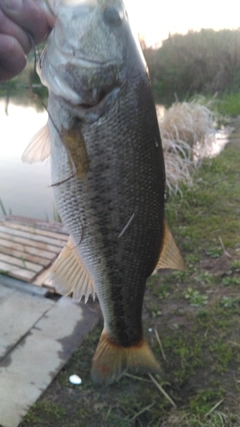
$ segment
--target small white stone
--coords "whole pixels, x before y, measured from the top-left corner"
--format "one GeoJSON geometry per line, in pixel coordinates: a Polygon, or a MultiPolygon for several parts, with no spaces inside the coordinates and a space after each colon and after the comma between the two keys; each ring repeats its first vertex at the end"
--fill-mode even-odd
{"type": "Polygon", "coordinates": [[[152,333],[154,331],[152,330],[154,329],[150,328],[149,327],[148,332],[152,333]]]}
{"type": "Polygon", "coordinates": [[[82,383],[82,379],[77,375],[71,375],[69,378],[70,383],[74,385],[81,385],[82,383]]]}

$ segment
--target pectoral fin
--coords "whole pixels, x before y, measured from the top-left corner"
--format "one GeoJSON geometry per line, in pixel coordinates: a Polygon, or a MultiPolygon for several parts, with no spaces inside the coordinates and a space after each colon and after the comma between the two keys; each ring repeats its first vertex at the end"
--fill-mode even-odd
{"type": "Polygon", "coordinates": [[[162,249],[159,260],[157,264],[156,269],[174,269],[186,271],[186,266],[180,251],[177,246],[169,228],[165,221],[164,228],[164,239],[162,249]]]}
{"type": "Polygon", "coordinates": [[[67,244],[63,249],[60,254],[52,268],[50,274],[50,278],[53,282],[53,285],[60,294],[64,295],[68,295],[72,294],[75,301],[80,301],[84,295],[86,303],[91,293],[93,298],[95,298],[95,289],[93,281],[85,266],[79,257],[77,253],[73,243],[70,238],[67,244]]]}
{"type": "Polygon", "coordinates": [[[22,156],[22,161],[25,163],[32,163],[42,161],[49,157],[50,155],[50,137],[48,125],[46,124],[45,126],[40,129],[37,133],[30,141],[22,156]]]}
{"type": "Polygon", "coordinates": [[[89,168],[89,163],[87,150],[84,138],[79,127],[73,128],[70,130],[63,130],[61,136],[64,144],[70,156],[69,162],[71,168],[73,162],[75,169],[74,171],[77,177],[81,179],[85,179],[89,168]]]}

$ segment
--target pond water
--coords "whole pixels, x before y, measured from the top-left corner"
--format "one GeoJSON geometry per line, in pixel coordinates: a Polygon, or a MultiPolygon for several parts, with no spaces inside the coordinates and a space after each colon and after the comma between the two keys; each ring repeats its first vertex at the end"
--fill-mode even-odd
{"type": "MultiPolygon", "coordinates": [[[[50,160],[32,164],[24,164],[21,159],[22,154],[33,136],[47,121],[47,112],[37,112],[34,107],[28,107],[11,103],[8,105],[8,116],[5,112],[5,102],[3,99],[0,103],[0,218],[4,213],[51,221],[56,220],[56,211],[51,183],[50,170],[50,160]]],[[[226,131],[220,131],[212,137],[211,143],[206,145],[206,152],[198,152],[198,147],[196,147],[196,152],[197,158],[202,157],[211,157],[217,155],[224,147],[227,142],[227,136],[226,131]]],[[[162,109],[160,114],[164,114],[164,109],[162,109]]]]}
{"type": "Polygon", "coordinates": [[[29,142],[30,138],[47,122],[47,112],[38,112],[32,107],[21,106],[10,103],[8,107],[8,116],[5,112],[5,102],[0,100],[0,201],[0,216],[4,216],[4,211],[8,214],[19,215],[27,217],[53,221],[55,214],[55,207],[52,189],[49,187],[51,184],[49,159],[42,163],[28,164],[24,164],[21,159],[22,154],[29,142]]]}

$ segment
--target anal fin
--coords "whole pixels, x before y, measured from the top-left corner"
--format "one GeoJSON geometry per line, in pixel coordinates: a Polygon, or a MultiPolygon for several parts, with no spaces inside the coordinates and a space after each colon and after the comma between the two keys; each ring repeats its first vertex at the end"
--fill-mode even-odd
{"type": "Polygon", "coordinates": [[[186,266],[180,251],[177,246],[169,228],[166,222],[164,224],[164,239],[161,253],[157,264],[156,269],[174,269],[186,271],[186,266]]]}
{"type": "Polygon", "coordinates": [[[90,293],[95,300],[95,289],[93,281],[87,269],[79,257],[77,253],[71,238],[70,237],[67,245],[63,248],[61,252],[53,266],[50,273],[50,277],[57,292],[63,295],[68,295],[72,294],[75,301],[80,301],[84,295],[85,299],[87,303],[90,293]]]}

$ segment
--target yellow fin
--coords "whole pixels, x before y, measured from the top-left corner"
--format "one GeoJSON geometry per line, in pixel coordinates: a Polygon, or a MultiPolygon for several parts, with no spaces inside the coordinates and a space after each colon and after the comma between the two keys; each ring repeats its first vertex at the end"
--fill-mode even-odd
{"type": "Polygon", "coordinates": [[[40,129],[37,133],[30,141],[22,156],[22,161],[25,163],[32,163],[42,161],[49,157],[50,155],[50,137],[48,125],[46,124],[45,126],[40,129]]]}
{"type": "Polygon", "coordinates": [[[53,285],[60,294],[66,295],[73,294],[73,299],[77,301],[81,300],[84,295],[85,299],[86,303],[91,293],[95,300],[95,289],[93,281],[88,272],[85,266],[80,259],[76,251],[73,243],[70,238],[66,246],[62,250],[59,256],[53,266],[50,273],[50,278],[53,283],[53,285]]]}
{"type": "Polygon", "coordinates": [[[159,260],[157,264],[156,269],[174,269],[186,271],[186,266],[180,251],[177,246],[169,228],[165,221],[164,228],[164,238],[163,245],[159,260]]]}
{"type": "Polygon", "coordinates": [[[124,347],[119,345],[113,344],[108,334],[104,330],[101,336],[93,359],[91,375],[94,382],[108,385],[119,379],[123,374],[127,370],[144,373],[160,373],[160,368],[146,341],[143,339],[136,345],[128,347],[124,347]]]}
{"type": "Polygon", "coordinates": [[[69,158],[70,168],[74,164],[76,176],[82,179],[86,178],[86,175],[89,169],[89,163],[87,150],[84,138],[79,128],[75,127],[70,130],[64,130],[61,135],[64,143],[70,154],[69,158]]]}

